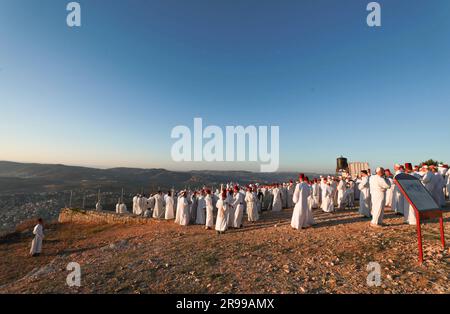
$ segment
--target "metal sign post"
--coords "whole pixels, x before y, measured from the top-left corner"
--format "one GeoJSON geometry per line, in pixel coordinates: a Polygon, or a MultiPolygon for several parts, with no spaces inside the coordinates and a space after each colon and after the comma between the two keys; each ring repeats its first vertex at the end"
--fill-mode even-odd
{"type": "Polygon", "coordinates": [[[440,235],[443,248],[445,249],[445,241],[443,217],[443,211],[435,201],[430,193],[422,184],[419,179],[411,175],[402,173],[395,176],[394,181],[399,190],[415,211],[416,221],[416,227],[418,243],[419,259],[419,263],[422,264],[423,260],[422,234],[421,229],[421,222],[427,220],[435,218],[439,218],[440,226],[440,235]]]}

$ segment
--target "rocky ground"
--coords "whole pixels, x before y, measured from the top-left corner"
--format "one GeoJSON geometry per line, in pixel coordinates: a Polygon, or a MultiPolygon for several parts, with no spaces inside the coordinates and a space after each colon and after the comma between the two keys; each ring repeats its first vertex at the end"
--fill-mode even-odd
{"type": "MultiPolygon", "coordinates": [[[[425,224],[423,230],[425,262],[420,266],[417,261],[417,243],[415,227],[402,224],[402,218],[388,211],[385,218],[386,227],[379,229],[370,228],[367,219],[360,217],[354,209],[330,214],[315,210],[316,226],[300,231],[292,230],[289,224],[292,211],[286,210],[280,213],[265,213],[258,223],[252,224],[245,222],[244,229],[231,231],[222,235],[217,235],[212,231],[206,231],[200,226],[182,227],[166,221],[155,221],[145,226],[89,225],[58,224],[47,226],[43,257],[33,258],[28,256],[31,237],[29,230],[0,238],[0,293],[450,293],[450,250],[441,248],[439,236],[439,224],[435,221],[425,224]],[[70,272],[66,268],[71,261],[81,265],[81,287],[71,287],[67,286],[66,279],[70,272]],[[376,287],[367,285],[368,265],[371,261],[379,263],[381,270],[381,284],[376,287]]],[[[450,243],[450,213],[446,213],[445,225],[448,243],[450,243]]]]}

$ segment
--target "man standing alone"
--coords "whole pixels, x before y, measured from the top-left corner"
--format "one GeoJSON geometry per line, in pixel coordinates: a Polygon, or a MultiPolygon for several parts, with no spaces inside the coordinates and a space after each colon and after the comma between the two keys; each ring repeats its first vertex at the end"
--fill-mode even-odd
{"type": "Polygon", "coordinates": [[[372,204],[372,220],[370,224],[373,227],[381,227],[383,221],[385,202],[386,194],[386,190],[390,188],[390,184],[385,178],[385,173],[384,168],[380,167],[376,169],[376,175],[371,178],[370,183],[370,189],[372,204]]]}

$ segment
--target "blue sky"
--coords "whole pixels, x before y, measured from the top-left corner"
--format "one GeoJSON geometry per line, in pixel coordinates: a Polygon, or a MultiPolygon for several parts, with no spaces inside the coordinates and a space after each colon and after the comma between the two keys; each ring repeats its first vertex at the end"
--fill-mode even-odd
{"type": "Polygon", "coordinates": [[[178,170],[201,169],[253,169],[253,163],[173,163],[170,158],[171,130],[177,125],[193,126],[193,117],[202,117],[205,125],[280,125],[280,170],[307,171],[331,171],[335,166],[335,158],[342,154],[352,161],[369,161],[372,166],[382,165],[391,167],[394,162],[418,162],[424,159],[433,158],[450,162],[450,4],[447,0],[420,1],[402,0],[379,1],[382,7],[382,27],[369,29],[366,22],[368,0],[343,1],[191,0],[108,0],[79,1],[82,11],[82,28],[67,28],[65,8],[69,0],[0,0],[0,160],[58,163],[104,167],[122,166],[135,167],[161,167],[178,170]]]}

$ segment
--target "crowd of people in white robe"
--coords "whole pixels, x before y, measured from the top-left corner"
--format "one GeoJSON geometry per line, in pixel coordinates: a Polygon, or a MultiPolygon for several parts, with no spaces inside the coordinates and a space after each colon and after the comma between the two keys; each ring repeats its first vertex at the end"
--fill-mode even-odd
{"type": "MultiPolygon", "coordinates": [[[[396,164],[393,175],[389,169],[377,168],[375,174],[371,174],[370,169],[362,171],[357,177],[323,176],[310,180],[304,174],[300,174],[298,181],[279,184],[265,185],[254,184],[245,186],[229,183],[214,192],[205,187],[197,191],[185,190],[175,193],[173,189],[165,194],[160,191],[148,198],[142,195],[136,195],[133,199],[132,214],[149,218],[173,220],[178,224],[184,226],[193,224],[202,225],[209,230],[214,229],[220,234],[231,228],[243,228],[244,214],[251,223],[258,221],[264,211],[279,212],[286,208],[293,208],[291,227],[295,229],[308,228],[315,224],[313,209],[320,209],[324,212],[331,213],[338,209],[355,209],[355,200],[359,200],[359,214],[371,219],[370,226],[382,227],[385,207],[389,207],[398,214],[404,216],[404,222],[411,225],[416,225],[416,218],[414,210],[394,182],[395,175],[403,173],[413,176],[420,180],[439,206],[445,206],[446,198],[450,198],[450,173],[448,165],[430,166],[425,165],[412,167],[411,162],[404,165],[396,164]]],[[[41,253],[44,235],[42,218],[33,230],[34,237],[30,253],[33,257],[41,253]]],[[[126,206],[120,199],[116,206],[116,213],[121,214],[129,213],[126,206]]],[[[96,206],[96,210],[103,210],[99,201],[96,206]]]]}
{"type": "MultiPolygon", "coordinates": [[[[331,213],[338,209],[355,208],[355,200],[359,200],[359,213],[363,216],[371,218],[371,225],[377,227],[382,225],[385,207],[391,207],[395,212],[404,216],[404,222],[412,225],[416,224],[415,213],[413,209],[405,199],[394,182],[393,177],[399,173],[405,173],[418,178],[440,206],[445,206],[445,196],[449,197],[450,183],[450,173],[447,165],[413,167],[409,162],[404,165],[395,164],[395,174],[391,173],[389,169],[377,168],[375,174],[371,174],[370,169],[364,170],[357,177],[329,176],[322,176],[310,180],[305,175],[301,174],[296,182],[291,181],[287,183],[267,185],[256,184],[244,186],[229,183],[213,192],[205,187],[199,190],[184,190],[176,193],[172,190],[165,194],[159,192],[148,198],[137,194],[133,199],[132,214],[159,219],[173,220],[184,227],[191,224],[204,225],[206,229],[214,229],[221,234],[230,228],[241,228],[244,215],[246,215],[249,222],[256,222],[264,211],[280,211],[285,208],[294,208],[291,221],[291,227],[297,229],[306,228],[315,224],[312,210],[320,208],[325,212],[331,213]]],[[[116,207],[116,213],[124,213],[128,212],[125,204],[119,202],[116,207]]]]}

